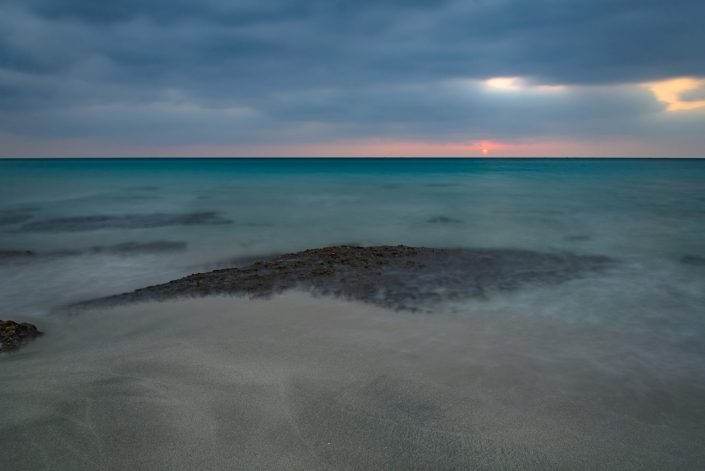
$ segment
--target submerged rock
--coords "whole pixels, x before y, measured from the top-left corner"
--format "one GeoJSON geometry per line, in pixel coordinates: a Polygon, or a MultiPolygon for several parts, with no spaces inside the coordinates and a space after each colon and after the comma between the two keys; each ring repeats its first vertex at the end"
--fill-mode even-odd
{"type": "Polygon", "coordinates": [[[428,223],[441,224],[458,224],[463,222],[459,219],[455,218],[446,216],[436,216],[438,217],[433,217],[427,220],[428,223]]]}
{"type": "Polygon", "coordinates": [[[35,325],[28,323],[18,323],[10,320],[6,321],[0,320],[0,352],[5,352],[15,350],[28,341],[42,335],[35,325]]]}
{"type": "Polygon", "coordinates": [[[394,309],[421,309],[425,303],[443,300],[486,296],[493,291],[512,290],[528,284],[560,283],[611,265],[613,261],[607,257],[544,253],[520,250],[487,249],[483,250],[418,248],[405,246],[336,246],[299,252],[262,260],[240,268],[230,268],[192,275],[163,284],[143,288],[132,292],[85,302],[81,306],[97,306],[128,302],[166,299],[184,296],[201,296],[217,294],[242,294],[254,296],[265,296],[295,288],[309,289],[316,293],[334,295],[363,301],[394,309]]]}
{"type": "Polygon", "coordinates": [[[0,211],[0,225],[9,225],[22,223],[32,218],[31,214],[19,212],[0,211]]]}
{"type": "Polygon", "coordinates": [[[146,254],[157,254],[177,252],[186,250],[187,246],[186,242],[179,241],[159,240],[154,241],[140,242],[127,242],[110,245],[97,246],[93,246],[87,249],[66,249],[43,252],[36,252],[31,250],[13,249],[0,249],[0,264],[12,264],[20,262],[33,261],[45,261],[52,258],[63,257],[87,255],[105,255],[132,256],[146,254]]]}
{"type": "Polygon", "coordinates": [[[705,266],[705,257],[696,255],[686,255],[681,258],[681,262],[686,265],[705,266]]]}
{"type": "Polygon", "coordinates": [[[564,236],[564,240],[571,242],[581,242],[588,241],[592,239],[590,236],[586,235],[570,235],[565,237],[564,236]]]}
{"type": "Polygon", "coordinates": [[[74,217],[56,218],[36,221],[25,224],[19,228],[17,232],[74,232],[98,230],[107,228],[116,229],[127,229],[148,228],[172,226],[212,225],[231,224],[231,220],[222,217],[212,210],[202,212],[182,213],[121,214],[117,215],[95,215],[74,217]]]}
{"type": "Polygon", "coordinates": [[[104,246],[94,246],[89,249],[87,253],[103,254],[101,253],[130,255],[131,254],[154,253],[171,252],[186,250],[187,246],[185,242],[179,241],[157,240],[158,241],[140,242],[128,242],[104,246]]]}
{"type": "Polygon", "coordinates": [[[127,188],[128,190],[141,191],[157,191],[161,188],[160,187],[151,185],[148,185],[144,186],[134,186],[127,188]]]}
{"type": "Polygon", "coordinates": [[[428,183],[424,185],[425,187],[434,188],[438,188],[455,187],[459,186],[459,184],[453,183],[447,183],[441,182],[439,183],[428,183]]]}
{"type": "Polygon", "coordinates": [[[36,255],[34,251],[28,250],[4,250],[0,249],[0,260],[7,259],[15,259],[19,258],[32,257],[36,255]]]}

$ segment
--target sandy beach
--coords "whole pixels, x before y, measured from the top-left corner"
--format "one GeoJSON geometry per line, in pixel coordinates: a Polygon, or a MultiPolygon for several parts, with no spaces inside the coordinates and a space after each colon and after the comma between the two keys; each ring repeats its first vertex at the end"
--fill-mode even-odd
{"type": "Polygon", "coordinates": [[[13,470],[68,469],[546,469],[692,469],[704,459],[702,448],[691,437],[703,415],[696,385],[648,368],[641,358],[631,357],[627,346],[620,352],[620,339],[575,329],[558,330],[536,320],[504,319],[477,311],[473,316],[395,312],[364,304],[289,292],[269,300],[221,297],[135,304],[111,309],[79,311],[47,318],[46,336],[3,361],[0,399],[6,406],[0,436],[4,465],[13,470]],[[640,366],[640,385],[627,371],[640,366]]]}

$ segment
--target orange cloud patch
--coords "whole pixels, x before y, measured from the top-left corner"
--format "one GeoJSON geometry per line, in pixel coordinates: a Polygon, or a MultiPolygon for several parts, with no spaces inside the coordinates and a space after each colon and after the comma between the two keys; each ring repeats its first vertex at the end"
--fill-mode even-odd
{"type": "Polygon", "coordinates": [[[682,77],[656,82],[650,82],[643,85],[651,91],[658,100],[667,104],[667,111],[671,112],[697,109],[705,106],[705,100],[689,101],[682,100],[683,95],[688,92],[699,88],[705,86],[705,79],[699,79],[688,77],[682,77]]]}

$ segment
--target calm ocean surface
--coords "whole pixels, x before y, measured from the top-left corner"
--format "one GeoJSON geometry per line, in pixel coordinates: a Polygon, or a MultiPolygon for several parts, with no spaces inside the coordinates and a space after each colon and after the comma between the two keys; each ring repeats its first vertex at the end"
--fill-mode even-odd
{"type": "MultiPolygon", "coordinates": [[[[269,255],[339,244],[526,249],[546,252],[606,255],[619,261],[613,269],[553,286],[536,286],[479,300],[440,305],[432,323],[459,323],[430,333],[438,342],[415,340],[431,351],[439,348],[436,372],[466,355],[458,324],[485,329],[479,338],[485,349],[472,358],[485,381],[459,386],[452,391],[482,391],[479,404],[508,414],[517,403],[516,416],[486,419],[491,429],[501,423],[520,423],[529,403],[539,430],[525,429],[526,437],[503,435],[484,445],[500,458],[502,447],[542,436],[546,441],[535,444],[536,469],[705,469],[705,160],[626,159],[622,160],[560,159],[78,159],[74,160],[0,160],[0,318],[56,322],[51,311],[56,306],[125,291],[269,255]],[[548,429],[573,442],[559,450],[551,448],[548,429]],[[560,458],[567,446],[581,461],[560,458]]],[[[441,427],[459,427],[465,412],[443,406],[450,420],[441,427]]],[[[499,458],[485,462],[487,469],[508,469],[499,458]]],[[[457,373],[433,384],[451,384],[457,373]]],[[[367,467],[338,461],[341,467],[367,467]]],[[[365,450],[383,439],[360,445],[365,450]]],[[[380,345],[369,339],[369,352],[380,345]]],[[[516,457],[516,468],[528,462],[516,457]]],[[[438,403],[460,404],[447,398],[438,403]]]]}
{"type": "Polygon", "coordinates": [[[422,245],[436,247],[497,247],[599,254],[617,257],[640,270],[624,281],[625,295],[635,296],[634,289],[685,305],[702,303],[703,269],[694,257],[705,257],[705,160],[401,159],[118,159],[110,160],[0,160],[0,250],[32,250],[37,255],[0,263],[0,309],[19,315],[40,316],[54,305],[128,290],[229,263],[232,259],[249,258],[341,243],[422,245]],[[120,250],[120,244],[133,244],[133,249],[120,250]]]}

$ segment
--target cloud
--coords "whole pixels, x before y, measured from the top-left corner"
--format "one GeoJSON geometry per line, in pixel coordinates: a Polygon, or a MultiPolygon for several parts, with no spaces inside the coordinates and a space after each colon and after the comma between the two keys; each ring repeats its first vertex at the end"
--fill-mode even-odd
{"type": "Polygon", "coordinates": [[[705,80],[700,80],[698,84],[693,88],[685,92],[680,95],[680,99],[686,102],[697,102],[705,100],[705,80]]]}
{"type": "Polygon", "coordinates": [[[645,83],[645,87],[651,91],[658,100],[667,104],[667,111],[672,112],[677,112],[689,110],[693,110],[705,107],[705,99],[699,99],[698,97],[703,95],[703,90],[705,90],[705,79],[696,79],[688,77],[681,77],[655,82],[645,83]]]}
{"type": "MultiPolygon", "coordinates": [[[[533,137],[576,139],[615,137],[635,139],[668,131],[664,139],[690,139],[702,116],[690,112],[678,118],[679,126],[660,116],[670,105],[639,84],[660,82],[677,77],[705,77],[700,45],[705,43],[705,28],[701,27],[705,4],[698,0],[625,0],[619,1],[549,0],[341,1],[317,0],[125,0],[107,3],[90,0],[5,0],[0,3],[0,134],[40,139],[99,140],[111,145],[229,144],[242,145],[327,143],[353,139],[413,139],[434,142],[486,139],[518,140],[533,137]],[[492,79],[509,79],[510,95],[486,84],[492,79]]],[[[702,89],[694,88],[678,95],[683,102],[701,100],[702,89]]],[[[12,150],[0,140],[0,155],[12,150]]]]}

